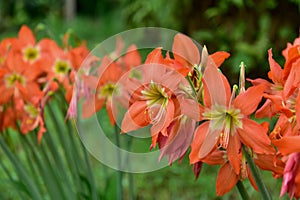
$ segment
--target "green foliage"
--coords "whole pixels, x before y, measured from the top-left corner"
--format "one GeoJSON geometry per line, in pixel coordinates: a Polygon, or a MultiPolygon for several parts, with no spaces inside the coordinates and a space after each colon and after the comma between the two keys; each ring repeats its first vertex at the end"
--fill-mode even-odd
{"type": "MultiPolygon", "coordinates": [[[[46,199],[98,199],[98,192],[96,186],[89,159],[85,149],[76,136],[75,130],[70,121],[64,122],[63,111],[66,111],[66,103],[60,101],[54,97],[49,103],[45,111],[47,131],[44,136],[41,144],[38,144],[36,134],[32,133],[24,135],[12,130],[3,133],[0,138],[1,154],[2,155],[1,164],[3,171],[1,169],[2,181],[12,184],[14,191],[20,199],[31,199],[35,200],[46,199]]],[[[3,191],[2,192],[8,199],[10,194],[3,191]]]]}
{"type": "Polygon", "coordinates": [[[282,64],[283,60],[280,56],[280,51],[286,47],[286,42],[291,41],[297,36],[300,26],[299,22],[300,14],[300,0],[279,1],[273,0],[260,1],[252,0],[239,0],[201,1],[195,0],[173,1],[155,0],[143,1],[135,0],[131,1],[127,0],[119,0],[123,7],[122,13],[128,22],[129,28],[141,26],[159,26],[174,29],[185,33],[193,38],[201,44],[207,46],[210,53],[221,50],[231,52],[231,58],[223,64],[222,70],[228,76],[231,83],[238,83],[239,62],[244,61],[247,66],[247,71],[248,77],[253,78],[258,76],[265,78],[268,70],[267,55],[267,50],[272,47],[275,56],[282,64]]]}

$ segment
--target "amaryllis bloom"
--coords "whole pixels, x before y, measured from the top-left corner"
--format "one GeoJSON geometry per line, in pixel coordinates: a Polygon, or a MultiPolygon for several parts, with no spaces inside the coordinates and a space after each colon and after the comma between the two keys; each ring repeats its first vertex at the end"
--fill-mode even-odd
{"type": "Polygon", "coordinates": [[[18,98],[26,100],[30,102],[37,102],[41,98],[42,94],[39,85],[36,80],[40,72],[36,69],[30,68],[29,64],[19,59],[15,59],[14,55],[11,50],[6,58],[4,68],[2,68],[4,73],[0,76],[0,92],[2,96],[0,100],[0,104],[4,104],[14,99],[12,98],[18,98]]]}
{"type": "MultiPolygon", "coordinates": [[[[152,136],[157,137],[157,134],[160,133],[165,136],[167,136],[167,129],[172,121],[178,114],[178,109],[180,109],[179,103],[176,95],[180,84],[184,84],[185,78],[175,71],[168,68],[162,65],[156,64],[145,64],[140,69],[142,76],[142,81],[135,78],[128,78],[123,84],[126,88],[131,96],[128,110],[125,114],[121,127],[122,132],[125,133],[141,128],[148,125],[152,125],[151,130],[152,136]]],[[[155,145],[156,141],[154,138],[152,145],[155,145]]]]}
{"type": "MultiPolygon", "coordinates": [[[[270,154],[274,153],[274,149],[272,148],[270,139],[268,137],[266,129],[256,122],[250,119],[249,116],[254,112],[262,97],[265,87],[261,85],[251,87],[244,92],[236,96],[236,86],[231,93],[229,84],[226,78],[219,72],[217,68],[211,65],[206,67],[203,78],[204,90],[204,112],[190,117],[192,117],[198,120],[203,120],[204,122],[196,129],[194,138],[191,146],[192,150],[190,154],[190,160],[192,164],[202,160],[212,152],[215,148],[225,149],[230,163],[236,173],[240,172],[240,158],[239,153],[241,150],[241,145],[243,144],[252,149],[255,153],[266,154],[270,154]]],[[[193,109],[194,106],[201,106],[196,102],[188,109],[193,109]]]]}
{"type": "Polygon", "coordinates": [[[121,88],[118,88],[117,83],[121,77],[125,72],[115,63],[107,56],[103,58],[103,59],[97,71],[97,76],[89,75],[87,76],[83,75],[82,77],[83,81],[92,93],[87,97],[85,99],[83,109],[83,117],[86,118],[91,116],[101,109],[105,105],[111,123],[115,125],[115,118],[113,114],[112,102],[113,98],[113,94],[121,93],[121,88]]]}
{"type": "Polygon", "coordinates": [[[12,50],[16,59],[22,59],[24,62],[29,64],[31,68],[38,68],[34,70],[40,70],[41,73],[49,67],[50,67],[50,61],[53,59],[51,53],[48,49],[52,46],[55,45],[55,42],[47,38],[37,42],[35,37],[33,33],[30,29],[30,28],[25,25],[23,25],[20,30],[18,36],[12,45],[12,50]]]}

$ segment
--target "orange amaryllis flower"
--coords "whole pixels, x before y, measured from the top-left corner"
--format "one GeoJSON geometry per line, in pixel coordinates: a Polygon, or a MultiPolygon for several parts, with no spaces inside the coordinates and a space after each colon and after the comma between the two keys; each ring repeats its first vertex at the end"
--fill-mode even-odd
{"type": "MultiPolygon", "coordinates": [[[[140,70],[142,74],[142,80],[129,77],[123,84],[131,95],[129,108],[124,117],[121,127],[122,133],[126,133],[148,125],[152,125],[151,130],[152,137],[157,137],[158,132],[167,137],[167,129],[175,117],[181,112],[177,111],[180,107],[178,98],[177,100],[177,92],[180,84],[184,83],[185,80],[183,76],[171,69],[162,65],[156,64],[147,64],[142,66],[140,70]]],[[[155,146],[156,140],[154,138],[152,145],[155,146]]]]}
{"type": "Polygon", "coordinates": [[[83,117],[86,118],[91,116],[99,110],[105,105],[111,123],[115,125],[115,119],[113,115],[113,107],[112,103],[113,98],[113,94],[121,93],[121,89],[117,87],[117,83],[121,77],[125,73],[122,69],[107,56],[103,58],[103,60],[98,68],[97,75],[98,77],[90,75],[86,76],[82,76],[83,81],[90,90],[96,92],[88,97],[86,97],[83,108],[83,117]]]}
{"type": "Polygon", "coordinates": [[[0,100],[0,104],[6,103],[12,100],[12,98],[20,98],[26,100],[30,102],[36,102],[41,98],[42,94],[39,85],[36,81],[36,79],[40,72],[36,68],[32,69],[29,64],[20,59],[16,59],[11,51],[10,51],[5,62],[5,66],[1,69],[5,72],[0,76],[0,92],[2,96],[0,100]]]}
{"type": "Polygon", "coordinates": [[[12,50],[14,53],[15,59],[22,59],[24,62],[29,64],[31,68],[37,68],[34,70],[40,70],[40,74],[41,73],[50,67],[51,63],[50,63],[53,58],[49,49],[51,46],[55,45],[55,42],[49,39],[44,39],[40,41],[37,43],[36,39],[32,31],[25,25],[23,25],[20,30],[18,36],[18,37],[15,41],[12,46],[12,50]]]}
{"type": "MultiPolygon", "coordinates": [[[[287,117],[291,117],[294,113],[295,109],[300,109],[300,102],[296,101],[298,97],[300,100],[299,91],[300,75],[299,71],[300,61],[300,38],[296,38],[293,45],[292,44],[288,44],[287,48],[282,52],[286,60],[283,70],[280,66],[272,57],[272,52],[270,48],[269,52],[269,56],[270,72],[267,74],[273,83],[269,83],[269,82],[262,79],[257,79],[251,82],[255,85],[260,84],[266,85],[266,94],[264,95],[267,99],[265,103],[256,113],[256,117],[271,117],[279,113],[284,113],[287,117]],[[299,106],[296,105],[299,104],[299,106]]],[[[300,119],[300,113],[299,116],[300,119]]]]}
{"type": "MultiPolygon", "coordinates": [[[[199,116],[190,116],[199,118],[196,120],[206,120],[197,128],[192,145],[192,150],[190,156],[191,163],[195,163],[209,155],[214,149],[219,148],[226,149],[228,159],[235,172],[238,174],[240,170],[240,157],[237,153],[241,151],[241,144],[244,144],[252,149],[257,153],[265,153],[267,154],[274,153],[274,149],[270,145],[271,142],[267,135],[267,129],[264,128],[256,122],[250,119],[249,116],[254,112],[262,97],[265,87],[261,85],[252,87],[235,97],[236,87],[231,93],[227,79],[220,73],[216,67],[212,66],[208,66],[205,70],[203,78],[204,90],[204,104],[205,108],[203,113],[199,116]]],[[[190,107],[191,110],[195,106],[199,105],[195,102],[194,106],[190,107]]]]}

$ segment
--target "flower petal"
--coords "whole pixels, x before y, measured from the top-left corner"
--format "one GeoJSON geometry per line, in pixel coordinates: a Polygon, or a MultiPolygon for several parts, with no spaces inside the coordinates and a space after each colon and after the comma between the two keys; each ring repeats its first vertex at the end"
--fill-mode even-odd
{"type": "Polygon", "coordinates": [[[278,148],[279,152],[283,155],[287,155],[291,153],[298,152],[300,152],[300,136],[285,136],[280,139],[276,140],[272,140],[272,143],[278,148]]]}
{"type": "Polygon", "coordinates": [[[257,153],[274,154],[275,152],[272,146],[271,147],[271,142],[267,134],[267,130],[256,122],[252,120],[246,118],[242,119],[243,127],[237,129],[237,132],[242,142],[246,145],[253,149],[253,151],[257,153]]]}
{"type": "Polygon", "coordinates": [[[191,143],[193,136],[194,129],[196,124],[194,120],[190,119],[189,120],[186,116],[182,116],[172,121],[175,123],[170,129],[168,127],[168,138],[164,146],[161,150],[161,152],[159,158],[161,160],[164,155],[168,155],[169,164],[171,164],[177,159],[183,156],[187,150],[191,143]]]}
{"type": "Polygon", "coordinates": [[[157,104],[151,107],[148,112],[150,113],[149,115],[151,120],[152,126],[150,130],[151,130],[151,134],[154,135],[159,134],[157,133],[162,132],[163,135],[165,135],[165,130],[169,125],[173,119],[174,117],[174,109],[175,109],[173,101],[169,100],[166,107],[162,106],[164,105],[157,104]]]}
{"type": "Polygon", "coordinates": [[[202,117],[203,116],[201,116],[204,110],[203,105],[202,107],[199,103],[192,99],[184,99],[181,103],[181,110],[182,114],[183,114],[197,121],[200,121],[202,117]]]}
{"type": "Polygon", "coordinates": [[[209,130],[209,122],[204,122],[195,130],[194,137],[192,141],[191,148],[191,152],[189,156],[190,160],[190,163],[193,164],[200,161],[199,156],[199,152],[204,139],[206,136],[209,130]]]}
{"type": "Polygon", "coordinates": [[[230,136],[229,141],[227,149],[227,153],[228,159],[236,174],[239,174],[241,167],[241,143],[239,139],[238,135],[230,136]]]}
{"type": "Polygon", "coordinates": [[[19,39],[27,43],[27,44],[31,44],[34,45],[36,40],[32,32],[29,28],[28,26],[24,25],[23,25],[20,30],[19,33],[19,39]]]}
{"type": "Polygon", "coordinates": [[[141,64],[141,57],[138,51],[136,46],[135,45],[131,45],[127,50],[127,51],[123,58],[122,58],[126,66],[127,70],[129,70],[133,67],[137,66],[141,64]]]}
{"type": "Polygon", "coordinates": [[[176,60],[182,63],[186,63],[187,65],[192,66],[195,64],[197,64],[198,65],[200,61],[200,57],[199,50],[195,43],[188,37],[186,35],[180,34],[176,34],[174,38],[174,44],[173,42],[172,52],[174,56],[175,60],[176,60]]]}
{"type": "Polygon", "coordinates": [[[218,140],[220,132],[220,130],[216,130],[212,131],[208,131],[208,132],[204,140],[199,152],[199,158],[201,159],[205,158],[208,154],[212,152],[212,151],[216,146],[216,144],[218,140]]]}
{"type": "Polygon", "coordinates": [[[216,182],[216,192],[218,196],[221,196],[227,193],[228,192],[235,186],[239,179],[239,177],[234,171],[229,162],[226,162],[221,168],[218,173],[218,176],[216,182]]]}
{"type": "Polygon", "coordinates": [[[234,101],[234,105],[235,107],[240,109],[242,114],[243,114],[246,116],[248,116],[254,112],[261,100],[265,87],[264,85],[256,85],[258,86],[253,86],[247,89],[246,92],[239,94],[234,101]]]}
{"type": "Polygon", "coordinates": [[[122,122],[121,129],[121,133],[128,133],[128,132],[136,130],[142,127],[144,127],[148,125],[150,121],[148,117],[148,113],[146,109],[147,109],[147,105],[146,101],[136,101],[130,106],[128,110],[125,114],[122,122]]]}
{"type": "Polygon", "coordinates": [[[226,59],[230,56],[230,54],[224,51],[218,51],[220,52],[216,52],[209,56],[214,62],[217,67],[220,67],[221,65],[225,60],[226,59]]]}
{"type": "Polygon", "coordinates": [[[272,83],[278,83],[283,85],[283,70],[280,66],[273,58],[272,49],[269,49],[268,52],[268,59],[270,67],[270,72],[268,74],[269,78],[274,82],[272,83]]]}
{"type": "Polygon", "coordinates": [[[300,93],[299,91],[296,99],[296,107],[295,105],[296,117],[297,123],[300,124],[300,93]]]}
{"type": "Polygon", "coordinates": [[[146,59],[145,64],[151,63],[155,63],[162,64],[164,63],[164,59],[162,55],[161,48],[157,48],[155,49],[149,53],[146,59]]]}
{"type": "Polygon", "coordinates": [[[205,69],[204,73],[203,78],[204,89],[206,89],[208,94],[209,94],[209,97],[204,97],[206,98],[210,98],[210,101],[212,105],[216,104],[221,105],[226,105],[227,101],[227,99],[229,99],[231,95],[226,92],[228,92],[226,84],[226,82],[228,82],[226,78],[222,77],[222,74],[218,71],[217,67],[212,65],[208,65],[205,69]]]}

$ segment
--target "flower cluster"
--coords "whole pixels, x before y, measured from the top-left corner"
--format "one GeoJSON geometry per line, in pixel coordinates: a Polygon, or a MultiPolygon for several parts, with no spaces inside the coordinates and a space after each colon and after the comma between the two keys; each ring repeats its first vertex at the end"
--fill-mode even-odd
{"type": "Polygon", "coordinates": [[[198,178],[202,163],[222,165],[217,178],[217,194],[222,195],[231,190],[240,179],[248,178],[256,190],[257,187],[242,151],[243,145],[253,156],[258,166],[264,169],[268,169],[274,172],[281,172],[283,168],[275,167],[273,161],[275,154],[275,149],[271,144],[271,140],[268,136],[268,123],[260,124],[249,117],[255,112],[266,90],[266,85],[257,84],[245,90],[244,65],[241,66],[241,80],[240,87],[235,85],[231,90],[228,80],[221,72],[219,68],[225,59],[230,55],[225,52],[219,52],[209,55],[205,47],[201,53],[192,40],[181,34],[177,34],[174,39],[172,51],[163,56],[162,50],[158,48],[149,54],[145,62],[146,66],[142,70],[143,75],[140,81],[134,77],[128,77],[127,82],[123,84],[131,96],[129,108],[124,117],[121,128],[122,132],[129,132],[151,124],[152,143],[150,148],[154,148],[157,143],[161,152],[160,158],[167,156],[171,165],[176,159],[181,159],[188,151],[191,146],[189,155],[190,163],[194,165],[194,172],[198,178]]]}
{"type": "Polygon", "coordinates": [[[300,198],[300,170],[299,166],[300,158],[300,144],[299,146],[300,138],[300,94],[299,90],[300,84],[300,37],[295,39],[293,44],[288,43],[287,48],[282,51],[285,61],[283,68],[273,59],[272,49],[268,50],[270,69],[268,76],[272,82],[260,79],[252,80],[253,85],[261,85],[265,87],[265,90],[263,95],[266,100],[262,107],[256,112],[256,118],[267,117],[274,117],[278,118],[274,128],[271,132],[269,136],[273,144],[278,150],[275,156],[285,163],[285,168],[283,174],[283,181],[281,195],[287,192],[291,198],[293,197],[300,198]]]}
{"type": "Polygon", "coordinates": [[[107,67],[104,73],[103,68],[99,68],[98,73],[103,75],[97,85],[95,78],[91,77],[84,79],[87,85],[94,85],[94,98],[88,98],[84,107],[84,116],[90,116],[97,111],[105,102],[111,122],[115,123],[113,93],[120,98],[114,99],[120,101],[125,99],[128,103],[123,103],[127,110],[123,118],[121,126],[121,133],[128,133],[149,125],[152,138],[151,150],[157,146],[160,150],[160,158],[167,156],[170,164],[189,153],[190,162],[194,167],[194,173],[198,178],[203,162],[212,165],[221,165],[216,182],[217,195],[222,195],[228,192],[241,180],[248,178],[253,187],[257,190],[258,188],[245,154],[250,155],[258,167],[272,172],[275,178],[284,177],[281,195],[288,192],[291,197],[299,198],[300,194],[299,181],[299,141],[300,99],[299,91],[300,77],[299,73],[300,59],[300,38],[296,39],[293,45],[289,44],[283,52],[286,62],[283,69],[272,59],[272,51],[269,49],[269,57],[270,71],[268,75],[272,82],[261,79],[249,80],[253,85],[245,89],[245,65],[241,63],[240,83],[231,87],[226,77],[219,68],[229,54],[225,52],[219,52],[209,55],[205,46],[201,52],[192,40],[181,34],[177,34],[174,38],[172,52],[166,52],[161,48],[157,48],[150,52],[141,66],[141,60],[136,48],[132,48],[128,54],[114,61],[112,57],[105,57],[101,63],[107,67]],[[267,118],[278,121],[272,131],[268,122],[259,123],[254,118],[267,118]],[[86,109],[90,103],[96,103],[96,109],[86,109]],[[135,63],[128,67],[126,60],[135,63]],[[263,105],[257,109],[263,99],[263,105]]]}
{"type": "Polygon", "coordinates": [[[60,48],[55,41],[47,38],[37,41],[33,33],[26,25],[21,27],[18,37],[3,39],[0,43],[0,91],[1,95],[0,102],[0,130],[3,131],[8,128],[14,128],[25,134],[38,128],[37,138],[39,142],[46,129],[44,122],[44,108],[48,100],[54,92],[60,88],[64,88],[66,92],[65,100],[70,101],[72,96],[72,89],[74,81],[74,75],[81,65],[81,63],[87,56],[89,52],[84,44],[75,48],[68,45],[68,33],[64,37],[64,47],[60,48]]]}
{"type": "Polygon", "coordinates": [[[82,101],[82,118],[89,118],[105,106],[111,124],[116,126],[116,122],[120,119],[119,106],[126,108],[121,124],[121,133],[128,133],[150,125],[151,140],[150,149],[158,147],[160,151],[160,159],[167,157],[170,165],[187,154],[197,179],[203,163],[221,166],[217,176],[216,185],[217,195],[223,195],[228,192],[241,180],[248,178],[253,187],[257,190],[258,186],[254,173],[247,159],[250,156],[258,167],[272,172],[275,178],[283,177],[281,196],[288,192],[290,197],[300,198],[300,69],[300,36],[282,52],[285,59],[283,68],[273,59],[272,50],[268,51],[270,70],[268,74],[270,81],[262,79],[248,80],[253,85],[245,89],[245,65],[241,63],[239,84],[231,87],[226,77],[221,71],[220,66],[231,55],[226,52],[217,52],[210,55],[205,46],[201,49],[189,38],[182,34],[175,35],[171,52],[159,47],[149,53],[144,61],[137,47],[133,44],[126,49],[121,37],[117,39],[115,51],[102,57],[90,54],[84,43],[75,48],[68,44],[69,34],[64,35],[62,48],[54,41],[48,38],[37,41],[32,31],[26,26],[22,26],[16,38],[3,39],[0,43],[0,121],[0,130],[4,131],[8,128],[14,128],[25,134],[36,130],[39,142],[46,131],[44,119],[44,108],[54,92],[63,88],[66,101],[70,104],[67,117],[76,117],[78,101],[82,101]],[[271,130],[269,122],[258,123],[258,118],[269,118],[276,124],[271,130]]]}

